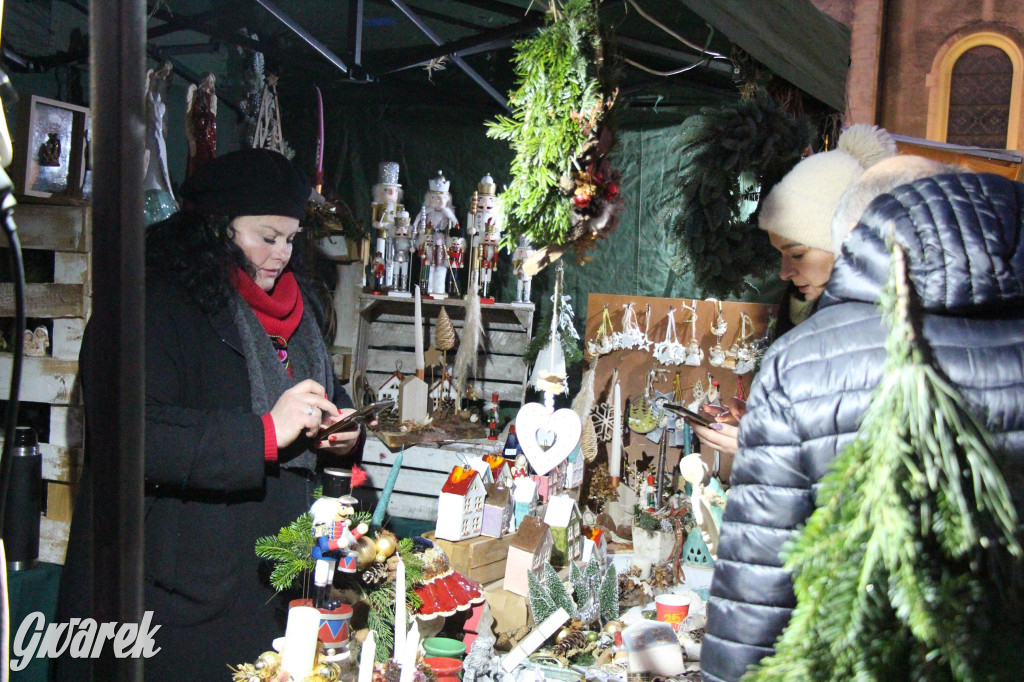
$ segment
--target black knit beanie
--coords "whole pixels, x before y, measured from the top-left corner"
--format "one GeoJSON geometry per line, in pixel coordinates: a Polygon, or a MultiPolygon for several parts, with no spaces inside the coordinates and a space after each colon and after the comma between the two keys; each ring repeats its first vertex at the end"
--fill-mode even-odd
{"type": "Polygon", "coordinates": [[[248,215],[275,215],[293,217],[301,220],[305,215],[305,207],[311,191],[309,178],[286,157],[278,152],[265,149],[250,148],[237,151],[215,158],[201,167],[181,185],[180,194],[187,208],[201,213],[234,217],[248,215]]]}

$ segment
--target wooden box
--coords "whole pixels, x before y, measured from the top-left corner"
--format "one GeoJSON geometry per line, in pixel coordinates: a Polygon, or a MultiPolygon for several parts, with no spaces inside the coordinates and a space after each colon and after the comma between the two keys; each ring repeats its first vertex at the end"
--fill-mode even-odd
{"type": "MultiPolygon", "coordinates": [[[[453,467],[465,464],[468,457],[500,453],[503,442],[496,440],[477,439],[440,445],[432,444],[422,444],[404,448],[402,467],[398,476],[387,510],[390,516],[436,522],[439,494],[453,467]]],[[[366,487],[378,493],[382,490],[390,474],[398,453],[393,452],[371,432],[365,441],[362,466],[367,472],[366,487]]]]}
{"type": "MultiPolygon", "coordinates": [[[[34,426],[39,436],[46,504],[40,520],[40,561],[63,565],[73,506],[73,487],[77,482],[83,455],[84,417],[78,380],[78,357],[85,325],[90,309],[90,207],[74,203],[34,203],[28,198],[20,196],[15,218],[23,249],[52,260],[52,281],[31,280],[26,286],[28,329],[43,325],[49,329],[49,346],[44,357],[24,357],[20,396],[19,423],[34,426]]],[[[13,359],[9,348],[0,353],[0,399],[7,400],[13,359]]],[[[0,287],[0,317],[12,318],[14,314],[13,283],[2,283],[0,287]]]]}
{"type": "MultiPolygon", "coordinates": [[[[534,310],[533,304],[496,304],[482,305],[483,345],[476,374],[471,374],[470,382],[483,400],[489,400],[492,393],[498,393],[500,402],[524,403],[529,368],[523,357],[531,338],[534,310]]],[[[402,373],[411,374],[415,368],[414,300],[410,299],[363,294],[359,298],[359,325],[354,366],[355,374],[365,376],[373,390],[379,389],[400,364],[402,373]]],[[[422,303],[424,350],[432,346],[434,324],[441,308],[445,308],[454,325],[457,338],[461,338],[465,317],[465,303],[460,299],[432,300],[424,299],[422,303]]],[[[426,379],[429,385],[440,378],[439,373],[433,377],[428,366],[426,379]]],[[[447,359],[450,367],[457,351],[457,347],[448,352],[447,359]]]]}
{"type": "Polygon", "coordinates": [[[423,535],[435,541],[448,556],[451,567],[471,579],[486,585],[504,577],[507,554],[515,534],[506,535],[502,538],[494,538],[481,536],[457,542],[436,539],[431,533],[423,535]]]}

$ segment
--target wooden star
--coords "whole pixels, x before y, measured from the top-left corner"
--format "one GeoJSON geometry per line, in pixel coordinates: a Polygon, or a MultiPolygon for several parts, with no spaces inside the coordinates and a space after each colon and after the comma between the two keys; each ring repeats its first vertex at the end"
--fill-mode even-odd
{"type": "Polygon", "coordinates": [[[278,80],[278,76],[275,74],[267,74],[265,77],[265,81],[266,85],[272,88],[276,87],[278,80]]]}
{"type": "Polygon", "coordinates": [[[426,367],[432,367],[430,366],[440,365],[442,353],[432,345],[424,353],[424,363],[426,367]]]}

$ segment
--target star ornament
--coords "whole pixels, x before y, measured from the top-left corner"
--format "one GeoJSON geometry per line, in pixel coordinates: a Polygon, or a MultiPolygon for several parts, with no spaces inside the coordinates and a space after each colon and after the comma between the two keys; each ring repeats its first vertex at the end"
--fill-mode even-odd
{"type": "Polygon", "coordinates": [[[602,442],[610,442],[614,433],[614,428],[612,412],[612,407],[606,402],[598,405],[594,408],[591,415],[598,440],[602,442]]]}
{"type": "Polygon", "coordinates": [[[431,347],[424,352],[424,365],[428,367],[438,365],[441,363],[442,353],[431,344],[431,347]]]}

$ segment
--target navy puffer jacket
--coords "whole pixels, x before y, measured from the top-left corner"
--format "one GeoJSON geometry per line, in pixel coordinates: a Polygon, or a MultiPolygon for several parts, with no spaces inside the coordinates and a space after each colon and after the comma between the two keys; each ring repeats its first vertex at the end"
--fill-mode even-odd
{"type": "Polygon", "coordinates": [[[750,666],[773,652],[774,643],[788,623],[795,600],[790,574],[781,567],[780,549],[813,511],[818,482],[839,450],[851,442],[883,370],[886,332],[876,302],[888,278],[890,257],[884,239],[894,233],[906,251],[910,273],[926,313],[922,329],[938,363],[992,435],[1019,514],[1024,519],[1024,185],[993,175],[961,174],[922,179],[876,198],[846,241],[816,314],[771,345],[755,381],[741,427],[711,591],[707,631],[702,650],[702,669],[707,680],[737,680],[750,666]]]}

